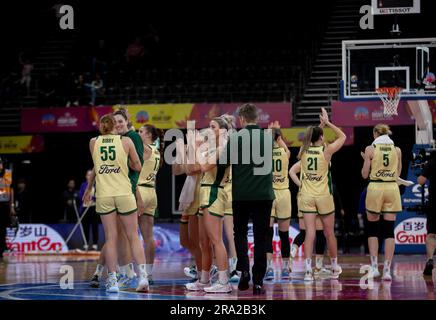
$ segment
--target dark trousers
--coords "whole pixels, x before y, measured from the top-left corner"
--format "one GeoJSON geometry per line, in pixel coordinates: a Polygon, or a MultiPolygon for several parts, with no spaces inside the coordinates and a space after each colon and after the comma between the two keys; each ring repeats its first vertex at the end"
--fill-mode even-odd
{"type": "Polygon", "coordinates": [[[96,206],[91,206],[86,213],[86,214],[82,221],[85,235],[88,245],[90,246],[94,244],[98,245],[99,236],[98,234],[98,230],[100,219],[99,215],[97,214],[95,210],[96,206]],[[92,235],[92,242],[90,241],[91,239],[91,233],[92,235]]]}
{"type": "Polygon", "coordinates": [[[253,224],[254,244],[254,264],[252,269],[253,279],[253,283],[262,285],[264,276],[266,271],[267,261],[266,255],[267,247],[267,235],[269,226],[272,204],[273,200],[259,200],[255,201],[233,201],[234,238],[238,261],[237,264],[237,270],[242,271],[249,271],[248,243],[247,238],[249,217],[251,216],[253,224]]]}
{"type": "Polygon", "coordinates": [[[9,202],[0,202],[0,256],[1,258],[4,252],[7,248],[6,243],[6,229],[10,224],[10,206],[9,202]]]}

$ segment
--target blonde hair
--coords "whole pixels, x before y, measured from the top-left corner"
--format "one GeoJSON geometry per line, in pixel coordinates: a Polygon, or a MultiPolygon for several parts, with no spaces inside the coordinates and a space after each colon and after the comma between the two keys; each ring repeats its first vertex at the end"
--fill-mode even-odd
{"type": "Polygon", "coordinates": [[[227,114],[224,114],[220,116],[227,124],[228,125],[228,129],[232,129],[236,127],[235,122],[235,117],[231,115],[227,114]]]}
{"type": "Polygon", "coordinates": [[[391,131],[389,126],[386,124],[378,124],[374,127],[373,132],[378,134],[381,135],[392,135],[392,131],[391,131]]]}

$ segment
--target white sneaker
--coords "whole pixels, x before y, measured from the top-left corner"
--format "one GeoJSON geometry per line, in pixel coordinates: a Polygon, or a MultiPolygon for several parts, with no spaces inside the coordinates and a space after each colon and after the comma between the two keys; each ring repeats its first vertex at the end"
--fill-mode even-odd
{"type": "Polygon", "coordinates": [[[120,275],[118,279],[118,281],[119,287],[123,289],[128,288],[131,286],[133,281],[134,281],[135,277],[131,278],[130,278],[126,275],[120,275]]]}
{"type": "Polygon", "coordinates": [[[390,270],[384,270],[383,273],[382,280],[387,281],[392,281],[392,278],[390,270]]]}
{"type": "Polygon", "coordinates": [[[116,278],[108,278],[106,285],[106,292],[111,293],[118,293],[119,291],[118,283],[116,278]]]}
{"type": "Polygon", "coordinates": [[[98,245],[94,244],[93,246],[92,244],[92,249],[95,251],[99,250],[98,249],[98,245]]]}
{"type": "Polygon", "coordinates": [[[192,278],[193,279],[197,279],[198,277],[198,273],[195,265],[191,265],[193,266],[185,267],[184,270],[184,274],[188,277],[192,278]]]}
{"type": "Polygon", "coordinates": [[[229,293],[232,291],[232,287],[229,283],[225,284],[222,284],[218,282],[209,287],[205,287],[204,290],[207,293],[229,293]]]}
{"type": "Polygon", "coordinates": [[[233,282],[239,282],[240,278],[239,272],[237,270],[233,270],[230,274],[230,280],[228,281],[233,282]]]}
{"type": "Polygon", "coordinates": [[[149,283],[147,277],[140,277],[139,282],[138,280],[138,285],[136,289],[136,292],[148,292],[149,290],[149,283]]]}
{"type": "Polygon", "coordinates": [[[304,278],[304,281],[312,281],[314,280],[313,275],[311,270],[306,270],[304,278]]]}
{"type": "Polygon", "coordinates": [[[189,283],[185,284],[185,288],[190,291],[204,291],[204,288],[210,286],[210,283],[206,283],[206,284],[200,282],[200,280],[195,281],[197,282],[189,283]]]}
{"type": "Polygon", "coordinates": [[[373,267],[375,266],[371,267],[372,269],[373,277],[376,278],[380,277],[381,274],[380,273],[378,269],[378,267],[373,267]]]}
{"type": "Polygon", "coordinates": [[[338,264],[336,268],[331,270],[331,278],[334,279],[338,279],[340,274],[342,273],[342,268],[338,264]]]}

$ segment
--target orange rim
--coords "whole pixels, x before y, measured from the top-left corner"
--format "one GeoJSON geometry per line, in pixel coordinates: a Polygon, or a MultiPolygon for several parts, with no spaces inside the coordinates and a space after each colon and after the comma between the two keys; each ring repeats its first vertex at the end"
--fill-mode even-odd
{"type": "Polygon", "coordinates": [[[381,94],[387,94],[388,97],[392,98],[398,95],[402,90],[402,88],[398,87],[379,87],[381,88],[377,88],[376,91],[381,94]]]}

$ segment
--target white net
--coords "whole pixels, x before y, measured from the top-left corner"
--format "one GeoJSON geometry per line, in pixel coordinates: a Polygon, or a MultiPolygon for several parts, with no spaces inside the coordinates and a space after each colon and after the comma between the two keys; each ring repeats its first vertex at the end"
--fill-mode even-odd
{"type": "Polygon", "coordinates": [[[377,91],[378,94],[383,103],[384,107],[384,115],[387,116],[398,115],[398,107],[401,96],[402,88],[396,87],[385,87],[383,88],[378,88],[377,91]]]}

